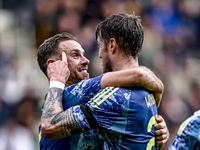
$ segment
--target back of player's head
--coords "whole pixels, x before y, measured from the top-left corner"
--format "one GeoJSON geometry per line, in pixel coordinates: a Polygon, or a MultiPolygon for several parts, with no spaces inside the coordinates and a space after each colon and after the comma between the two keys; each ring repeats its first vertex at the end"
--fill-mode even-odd
{"type": "Polygon", "coordinates": [[[136,57],[139,52],[141,51],[144,37],[143,28],[141,24],[141,20],[139,16],[135,16],[134,14],[115,14],[117,15],[113,15],[105,19],[104,21],[100,22],[96,30],[96,38],[100,37],[104,40],[106,47],[109,42],[111,38],[115,38],[116,41],[120,49],[124,55],[131,55],[135,57],[136,57]]]}
{"type": "Polygon", "coordinates": [[[37,54],[37,60],[40,68],[46,76],[47,74],[46,75],[47,67],[47,60],[52,57],[52,58],[56,58],[55,59],[59,57],[60,53],[59,52],[59,43],[62,41],[68,40],[72,40],[77,41],[77,40],[74,36],[69,33],[59,33],[61,34],[57,34],[52,37],[51,37],[48,39],[47,39],[39,46],[37,54]]]}

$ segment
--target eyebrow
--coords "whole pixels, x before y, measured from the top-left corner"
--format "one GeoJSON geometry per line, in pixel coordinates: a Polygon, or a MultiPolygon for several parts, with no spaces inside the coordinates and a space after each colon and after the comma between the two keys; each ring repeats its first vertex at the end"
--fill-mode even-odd
{"type": "Polygon", "coordinates": [[[75,52],[82,53],[84,56],[85,52],[84,50],[82,51],[78,49],[74,49],[69,52],[70,53],[71,53],[75,51],[75,52]]]}
{"type": "MultiPolygon", "coordinates": [[[[72,49],[70,52],[70,53],[74,51],[78,52],[82,52],[81,50],[77,49],[72,49]]],[[[59,48],[62,50],[67,50],[68,51],[70,49],[64,48],[59,48]]],[[[85,53],[84,49],[83,52],[83,53],[85,53]]]]}

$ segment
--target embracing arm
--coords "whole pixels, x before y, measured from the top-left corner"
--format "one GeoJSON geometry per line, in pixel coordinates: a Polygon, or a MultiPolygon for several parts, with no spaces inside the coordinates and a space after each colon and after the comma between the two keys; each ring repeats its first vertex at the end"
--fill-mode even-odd
{"type": "Polygon", "coordinates": [[[143,66],[139,66],[131,69],[124,70],[113,72],[106,73],[102,78],[101,81],[101,88],[104,88],[110,86],[126,87],[130,88],[131,87],[141,87],[145,89],[154,93],[155,98],[157,106],[158,108],[160,103],[164,89],[164,86],[161,80],[149,69],[143,66]]]}

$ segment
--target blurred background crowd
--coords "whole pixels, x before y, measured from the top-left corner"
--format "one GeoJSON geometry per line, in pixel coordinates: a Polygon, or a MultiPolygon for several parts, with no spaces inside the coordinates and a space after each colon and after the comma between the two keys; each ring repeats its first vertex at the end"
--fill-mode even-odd
{"type": "Polygon", "coordinates": [[[140,64],[149,67],[163,82],[165,86],[165,90],[161,104],[158,111],[164,118],[170,131],[170,139],[163,149],[167,149],[174,137],[180,124],[195,111],[200,109],[200,30],[200,0],[0,0],[0,144],[0,150],[38,150],[38,139],[37,134],[43,100],[48,88],[48,81],[38,67],[36,56],[38,46],[47,38],[57,33],[66,31],[76,36],[81,45],[85,50],[85,55],[90,61],[89,69],[90,77],[99,76],[102,72],[100,60],[98,57],[98,49],[95,37],[95,30],[98,23],[103,19],[113,14],[120,13],[134,13],[141,17],[145,35],[143,49],[139,56],[140,64]]]}

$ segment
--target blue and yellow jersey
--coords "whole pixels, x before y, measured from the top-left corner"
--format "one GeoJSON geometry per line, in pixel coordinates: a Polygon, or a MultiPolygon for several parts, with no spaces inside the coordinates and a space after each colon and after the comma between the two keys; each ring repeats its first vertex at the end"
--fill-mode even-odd
{"type": "Polygon", "coordinates": [[[185,150],[200,150],[200,110],[198,111],[197,111],[190,117],[183,122],[180,127],[177,134],[171,144],[169,148],[169,150],[180,150],[178,149],[185,150]]]}
{"type": "MultiPolygon", "coordinates": [[[[98,146],[101,145],[97,142],[99,141],[97,134],[97,130],[92,130],[79,135],[76,135],[57,140],[45,139],[47,138],[42,137],[41,132],[41,126],[39,126],[39,141],[40,149],[43,150],[51,150],[49,149],[56,150],[73,150],[82,149],[93,150],[100,149],[102,148],[98,146]]],[[[70,107],[81,104],[84,104],[91,98],[101,89],[100,82],[103,75],[98,76],[98,77],[85,80],[77,84],[75,84],[66,88],[65,89],[63,93],[63,98],[62,102],[64,111],[70,107]]]]}
{"type": "Polygon", "coordinates": [[[96,119],[97,124],[96,126],[99,134],[99,138],[101,145],[103,149],[114,150],[124,149],[151,150],[155,150],[158,148],[155,144],[155,125],[156,121],[155,118],[157,114],[157,109],[155,100],[153,95],[148,92],[144,90],[132,90],[121,88],[108,87],[108,88],[103,89],[98,93],[88,102],[85,105],[89,107],[91,112],[94,117],[94,121],[88,120],[81,106],[81,105],[73,107],[73,112],[76,120],[82,129],[86,131],[90,129],[91,122],[94,123],[96,119]]]}

